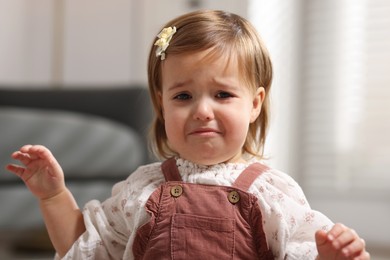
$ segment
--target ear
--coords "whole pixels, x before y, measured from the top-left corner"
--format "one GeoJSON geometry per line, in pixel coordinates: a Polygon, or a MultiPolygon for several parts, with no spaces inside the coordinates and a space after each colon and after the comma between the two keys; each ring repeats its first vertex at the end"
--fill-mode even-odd
{"type": "Polygon", "coordinates": [[[257,119],[260,114],[263,101],[264,101],[265,95],[265,91],[264,87],[261,87],[257,88],[255,95],[254,95],[252,104],[253,106],[252,108],[250,122],[252,123],[257,119]]]}

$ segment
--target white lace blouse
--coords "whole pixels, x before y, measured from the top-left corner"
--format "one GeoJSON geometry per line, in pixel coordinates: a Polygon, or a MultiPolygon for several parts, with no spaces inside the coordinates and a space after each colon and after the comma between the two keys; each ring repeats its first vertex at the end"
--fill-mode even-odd
{"type": "MultiPolygon", "coordinates": [[[[145,166],[141,166],[124,181],[117,184],[113,187],[112,196],[103,202],[94,200],[87,203],[84,208],[83,213],[86,231],[75,243],[63,259],[134,259],[132,252],[132,246],[137,229],[144,224],[148,222],[150,217],[144,208],[145,204],[152,192],[165,181],[160,167],[162,163],[154,163],[145,166]]],[[[315,259],[317,252],[314,240],[315,231],[320,229],[329,230],[333,224],[328,218],[321,213],[311,209],[299,185],[288,175],[274,169],[270,169],[255,180],[249,191],[257,197],[263,214],[264,228],[269,245],[276,259],[315,259]]],[[[250,164],[236,163],[221,164],[210,166],[201,166],[179,158],[176,162],[180,173],[184,182],[215,185],[231,186],[237,177],[250,164]]]]}

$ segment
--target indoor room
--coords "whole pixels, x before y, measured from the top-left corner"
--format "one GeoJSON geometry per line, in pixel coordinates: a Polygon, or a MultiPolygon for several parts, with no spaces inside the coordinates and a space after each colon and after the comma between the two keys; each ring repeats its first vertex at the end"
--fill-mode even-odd
{"type": "Polygon", "coordinates": [[[54,249],[48,237],[38,202],[20,179],[5,169],[7,164],[14,163],[11,154],[25,144],[42,144],[49,148],[63,167],[66,182],[81,209],[90,200],[103,201],[109,197],[115,184],[125,179],[140,166],[158,161],[149,148],[149,129],[152,123],[154,111],[149,97],[147,68],[150,49],[165,22],[183,14],[200,9],[216,9],[235,13],[249,20],[257,30],[269,52],[273,67],[272,87],[270,93],[270,124],[264,150],[264,162],[271,167],[287,173],[300,185],[312,209],[320,211],[336,223],[342,223],[354,229],[365,241],[367,250],[374,260],[390,259],[390,173],[390,50],[390,2],[383,0],[374,1],[362,0],[296,0],[292,1],[240,0],[55,0],[0,0],[0,259],[54,259],[54,249]]]}

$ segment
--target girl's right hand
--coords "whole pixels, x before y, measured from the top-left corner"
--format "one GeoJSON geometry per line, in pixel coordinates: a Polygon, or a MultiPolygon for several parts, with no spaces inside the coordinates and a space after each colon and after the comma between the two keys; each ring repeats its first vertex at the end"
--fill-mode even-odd
{"type": "Polygon", "coordinates": [[[46,200],[52,198],[66,190],[64,179],[64,175],[61,167],[50,151],[45,147],[41,145],[25,145],[11,155],[13,159],[20,161],[23,166],[12,164],[7,165],[6,169],[13,173],[22,179],[30,191],[40,200],[46,200]]]}

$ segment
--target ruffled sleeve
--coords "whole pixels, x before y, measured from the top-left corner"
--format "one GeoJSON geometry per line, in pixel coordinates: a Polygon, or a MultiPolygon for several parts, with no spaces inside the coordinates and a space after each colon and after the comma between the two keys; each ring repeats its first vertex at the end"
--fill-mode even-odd
{"type": "MultiPolygon", "coordinates": [[[[115,188],[113,191],[113,196],[102,203],[96,200],[89,201],[84,207],[83,212],[84,223],[86,227],[86,230],[73,245],[63,259],[94,259],[97,255],[102,259],[118,259],[122,258],[127,242],[127,238],[129,235],[127,231],[126,224],[122,216],[123,208],[122,201],[125,198],[123,192],[115,193],[115,188]]],[[[59,259],[58,254],[55,259],[59,259]]]]}
{"type": "MultiPolygon", "coordinates": [[[[137,227],[148,221],[149,217],[144,209],[145,202],[150,195],[163,180],[159,171],[159,164],[141,167],[131,174],[128,179],[115,185],[112,190],[112,196],[103,202],[93,200],[84,205],[83,214],[86,230],[72,246],[63,259],[132,259],[131,244],[137,227]]],[[[55,259],[60,259],[57,254],[55,259]]]]}
{"type": "Polygon", "coordinates": [[[315,232],[320,229],[328,230],[334,225],[328,218],[321,213],[312,209],[311,208],[300,186],[288,175],[273,169],[271,169],[258,178],[252,187],[250,191],[258,197],[264,220],[264,228],[267,235],[268,244],[273,252],[275,259],[286,259],[295,260],[315,259],[317,252],[315,241],[315,232]]]}

